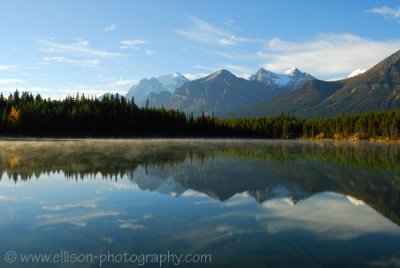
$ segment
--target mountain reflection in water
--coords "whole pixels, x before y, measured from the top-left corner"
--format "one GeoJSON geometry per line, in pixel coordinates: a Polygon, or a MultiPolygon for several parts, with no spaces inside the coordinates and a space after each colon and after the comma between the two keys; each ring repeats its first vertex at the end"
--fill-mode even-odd
{"type": "MultiPolygon", "coordinates": [[[[270,236],[268,241],[260,240],[263,233],[281,234],[280,238],[296,248],[305,248],[309,251],[317,250],[321,243],[318,239],[344,241],[364,239],[368,236],[380,234],[385,237],[389,259],[397,258],[399,252],[389,246],[399,241],[400,207],[400,146],[396,144],[347,143],[341,142],[208,140],[95,140],[67,141],[0,141],[0,209],[13,197],[12,186],[23,185],[37,179],[39,183],[59,177],[80,182],[108,182],[116,188],[131,190],[133,196],[139,188],[149,203],[156,202],[159,198],[149,193],[158,193],[167,198],[178,197],[182,199],[176,209],[192,205],[201,219],[187,224],[178,222],[194,216],[184,210],[174,211],[175,215],[164,215],[162,210],[153,204],[141,218],[150,221],[156,214],[163,215],[163,223],[156,221],[151,229],[157,235],[160,245],[167,243],[159,225],[168,223],[179,228],[180,232],[171,233],[167,240],[176,246],[193,250],[208,249],[212,251],[222,245],[232,250],[216,253],[215,267],[229,266],[235,258],[235,249],[240,250],[246,242],[254,244],[243,253],[241,259],[262,256],[263,261],[253,263],[255,267],[269,264],[283,267],[295,263],[301,267],[296,258],[285,263],[279,255],[289,249],[282,248],[279,252],[279,243],[270,236]],[[306,232],[318,238],[315,243],[303,244],[308,239],[303,239],[306,232]],[[266,248],[272,248],[268,256],[262,250],[266,248]],[[225,240],[236,235],[241,236],[235,240],[225,240]],[[296,231],[296,235],[282,235],[296,231]]],[[[119,217],[117,197],[113,196],[110,201],[115,209],[89,213],[84,216],[34,215],[38,222],[31,223],[36,229],[72,222],[75,228],[84,228],[91,219],[119,217]]],[[[354,267],[368,265],[387,264],[387,255],[368,256],[367,249],[361,253],[347,256],[347,262],[338,262],[342,266],[354,267]]],[[[49,211],[61,211],[77,209],[95,209],[101,207],[97,201],[83,198],[82,202],[53,204],[51,199],[40,208],[49,211]]],[[[334,255],[340,256],[347,247],[339,249],[332,242],[324,242],[326,247],[340,252],[330,256],[327,252],[318,251],[318,257],[312,257],[313,266],[338,265],[334,255]]],[[[121,229],[137,230],[144,237],[149,237],[148,228],[136,220],[119,219],[117,223],[121,229]]],[[[93,188],[101,194],[103,188],[94,184],[93,188]]],[[[304,265],[308,266],[311,257],[306,257],[304,265]]],[[[65,191],[70,197],[75,195],[71,192],[65,191]]],[[[84,184],[77,183],[74,189],[84,184]]]]}

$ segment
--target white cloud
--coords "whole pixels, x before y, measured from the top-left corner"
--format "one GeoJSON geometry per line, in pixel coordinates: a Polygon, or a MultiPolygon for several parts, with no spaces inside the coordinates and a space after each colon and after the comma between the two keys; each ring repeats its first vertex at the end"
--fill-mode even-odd
{"type": "Polygon", "coordinates": [[[224,64],[224,69],[226,69],[232,72],[239,77],[246,78],[248,78],[251,74],[255,72],[253,69],[254,68],[250,68],[243,66],[236,65],[230,64],[226,64],[225,66],[224,64]]]}
{"type": "Polygon", "coordinates": [[[143,225],[133,224],[135,223],[131,223],[127,222],[129,223],[121,223],[119,226],[119,228],[124,229],[129,229],[133,230],[145,228],[144,227],[143,225]]]}
{"type": "Polygon", "coordinates": [[[76,42],[72,45],[77,46],[87,46],[89,45],[89,41],[84,39],[79,38],[75,38],[76,42]]]}
{"type": "Polygon", "coordinates": [[[183,74],[187,79],[192,80],[194,80],[205,77],[209,75],[208,73],[185,73],[183,74]]]}
{"type": "Polygon", "coordinates": [[[240,43],[247,42],[262,42],[262,40],[252,39],[237,36],[229,31],[216,26],[208,22],[192,16],[190,18],[192,25],[185,29],[179,29],[175,30],[176,33],[182,36],[195,41],[205,43],[227,47],[236,45],[240,43]]]}
{"type": "Polygon", "coordinates": [[[93,68],[97,68],[100,62],[100,61],[96,59],[90,60],[82,60],[70,59],[65,57],[59,56],[55,56],[57,57],[46,57],[43,59],[44,63],[54,62],[61,63],[75,64],[78,65],[85,67],[93,68]]]}
{"type": "Polygon", "coordinates": [[[121,41],[120,49],[136,49],[140,48],[137,46],[145,44],[148,42],[144,40],[135,39],[133,40],[125,40],[121,41]]]}
{"type": "Polygon", "coordinates": [[[0,64],[0,71],[7,71],[11,69],[13,67],[10,65],[6,65],[0,64]]]}
{"type": "MultiPolygon", "coordinates": [[[[49,90],[49,88],[41,87],[18,87],[18,90],[21,91],[26,91],[35,93],[44,92],[48,92],[49,90]]],[[[0,87],[0,92],[6,93],[10,93],[15,91],[16,88],[11,86],[8,86],[4,87],[0,87]]],[[[23,82],[24,84],[24,81],[23,82]]]]}
{"type": "Polygon", "coordinates": [[[50,47],[51,48],[39,48],[39,51],[45,52],[47,53],[60,52],[60,51],[54,48],[50,47]]]}
{"type": "Polygon", "coordinates": [[[111,24],[111,25],[105,28],[104,29],[105,32],[112,31],[116,29],[116,28],[115,24],[111,24]]]}
{"type": "Polygon", "coordinates": [[[41,51],[46,52],[58,52],[75,53],[85,55],[103,57],[115,57],[122,56],[122,54],[117,52],[113,52],[102,50],[96,49],[89,46],[89,42],[83,39],[77,38],[77,42],[69,44],[62,43],[56,42],[52,39],[46,38],[40,38],[36,40],[46,47],[40,49],[41,51]]]}
{"type": "Polygon", "coordinates": [[[127,80],[121,79],[116,81],[111,85],[118,86],[125,86],[132,85],[138,82],[135,80],[127,80]]]}
{"type": "Polygon", "coordinates": [[[136,223],[136,220],[127,220],[129,221],[123,220],[117,220],[121,223],[118,226],[119,228],[124,229],[129,229],[134,230],[138,229],[142,229],[145,227],[142,225],[140,225],[136,223]]]}
{"type": "MultiPolygon", "coordinates": [[[[276,72],[281,72],[293,67],[297,67],[302,70],[310,73],[318,78],[331,80],[345,78],[356,69],[365,68],[370,68],[385,58],[389,56],[400,48],[400,39],[384,40],[376,40],[368,39],[349,33],[323,33],[310,40],[299,42],[290,41],[274,38],[264,42],[258,51],[252,50],[246,53],[233,51],[206,50],[207,53],[223,58],[243,64],[245,61],[247,66],[257,66],[261,65],[268,70],[276,72]]],[[[221,65],[240,76],[245,78],[248,73],[252,73],[251,69],[244,66],[229,64],[221,65]]]]}
{"type": "Polygon", "coordinates": [[[39,215],[35,218],[37,218],[41,220],[39,224],[35,227],[42,227],[57,224],[71,224],[79,228],[82,228],[86,226],[88,221],[99,218],[103,217],[107,217],[118,216],[119,214],[118,212],[112,211],[99,211],[97,212],[89,213],[78,215],[39,215]]]}
{"type": "Polygon", "coordinates": [[[147,55],[152,56],[156,53],[155,52],[151,50],[147,49],[146,48],[145,52],[147,55]]]}
{"type": "Polygon", "coordinates": [[[18,84],[23,84],[24,82],[24,81],[20,79],[9,78],[7,79],[0,79],[0,85],[18,84]]]}
{"type": "Polygon", "coordinates": [[[210,50],[206,51],[210,54],[216,55],[227,59],[237,61],[241,61],[253,59],[257,59],[257,56],[253,53],[244,54],[228,52],[224,51],[210,50]]]}
{"type": "Polygon", "coordinates": [[[385,17],[390,18],[399,19],[400,17],[400,7],[395,8],[391,8],[386,6],[381,6],[383,7],[375,7],[368,10],[366,10],[366,12],[371,13],[373,13],[385,16],[385,17]]]}
{"type": "Polygon", "coordinates": [[[86,200],[88,201],[83,201],[76,203],[68,204],[50,205],[44,205],[42,206],[42,210],[59,211],[67,209],[76,208],[96,208],[97,205],[95,200],[86,200]]]}
{"type": "Polygon", "coordinates": [[[386,57],[397,51],[400,46],[400,39],[389,40],[385,41],[377,41],[363,38],[349,33],[339,34],[329,33],[331,34],[322,34],[313,40],[304,42],[292,42],[279,39],[274,39],[270,40],[264,50],[256,54],[256,57],[265,61],[264,67],[269,70],[278,72],[295,66],[320,78],[345,77],[354,70],[363,67],[369,68],[376,64],[386,57]]]}
{"type": "Polygon", "coordinates": [[[207,66],[197,65],[195,66],[194,67],[194,68],[208,71],[214,72],[219,70],[219,68],[207,66]]]}
{"type": "Polygon", "coordinates": [[[207,197],[207,195],[201,192],[196,191],[189,189],[184,192],[183,192],[181,196],[184,197],[207,197]]]}

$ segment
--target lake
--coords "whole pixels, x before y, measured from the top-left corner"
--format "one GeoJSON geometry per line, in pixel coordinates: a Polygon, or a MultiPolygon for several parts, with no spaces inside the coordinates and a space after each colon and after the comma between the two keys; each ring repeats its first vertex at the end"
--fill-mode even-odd
{"type": "Polygon", "coordinates": [[[256,267],[400,267],[400,145],[394,144],[265,140],[110,140],[0,141],[0,267],[256,267]]]}

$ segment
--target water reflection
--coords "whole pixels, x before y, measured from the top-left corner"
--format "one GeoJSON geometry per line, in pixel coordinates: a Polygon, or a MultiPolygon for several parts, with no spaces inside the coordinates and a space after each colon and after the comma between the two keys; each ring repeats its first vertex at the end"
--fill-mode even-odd
{"type": "Polygon", "coordinates": [[[250,267],[290,267],[294,265],[298,267],[352,267],[391,264],[399,255],[398,245],[400,241],[400,179],[399,174],[400,146],[392,144],[274,141],[205,140],[91,141],[0,142],[0,211],[1,215],[0,230],[2,241],[0,251],[16,247],[23,252],[34,249],[42,251],[68,247],[74,249],[101,251],[105,249],[150,251],[163,250],[167,247],[180,252],[209,251],[215,253],[213,267],[250,267]]]}

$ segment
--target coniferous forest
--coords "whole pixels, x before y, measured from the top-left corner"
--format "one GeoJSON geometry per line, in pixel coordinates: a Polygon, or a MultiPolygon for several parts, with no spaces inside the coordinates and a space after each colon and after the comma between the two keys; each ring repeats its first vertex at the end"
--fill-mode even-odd
{"type": "Polygon", "coordinates": [[[383,138],[395,140],[399,138],[400,110],[349,115],[342,115],[330,118],[302,119],[284,114],[268,117],[261,117],[249,119],[239,118],[222,120],[206,115],[195,117],[176,110],[167,110],[163,108],[139,107],[135,104],[134,99],[129,100],[111,95],[99,99],[82,96],[67,97],[61,100],[48,99],[26,92],[20,93],[16,91],[7,97],[0,94],[0,110],[1,114],[0,127],[0,136],[7,137],[246,137],[286,139],[303,138],[364,139],[383,138]]]}

